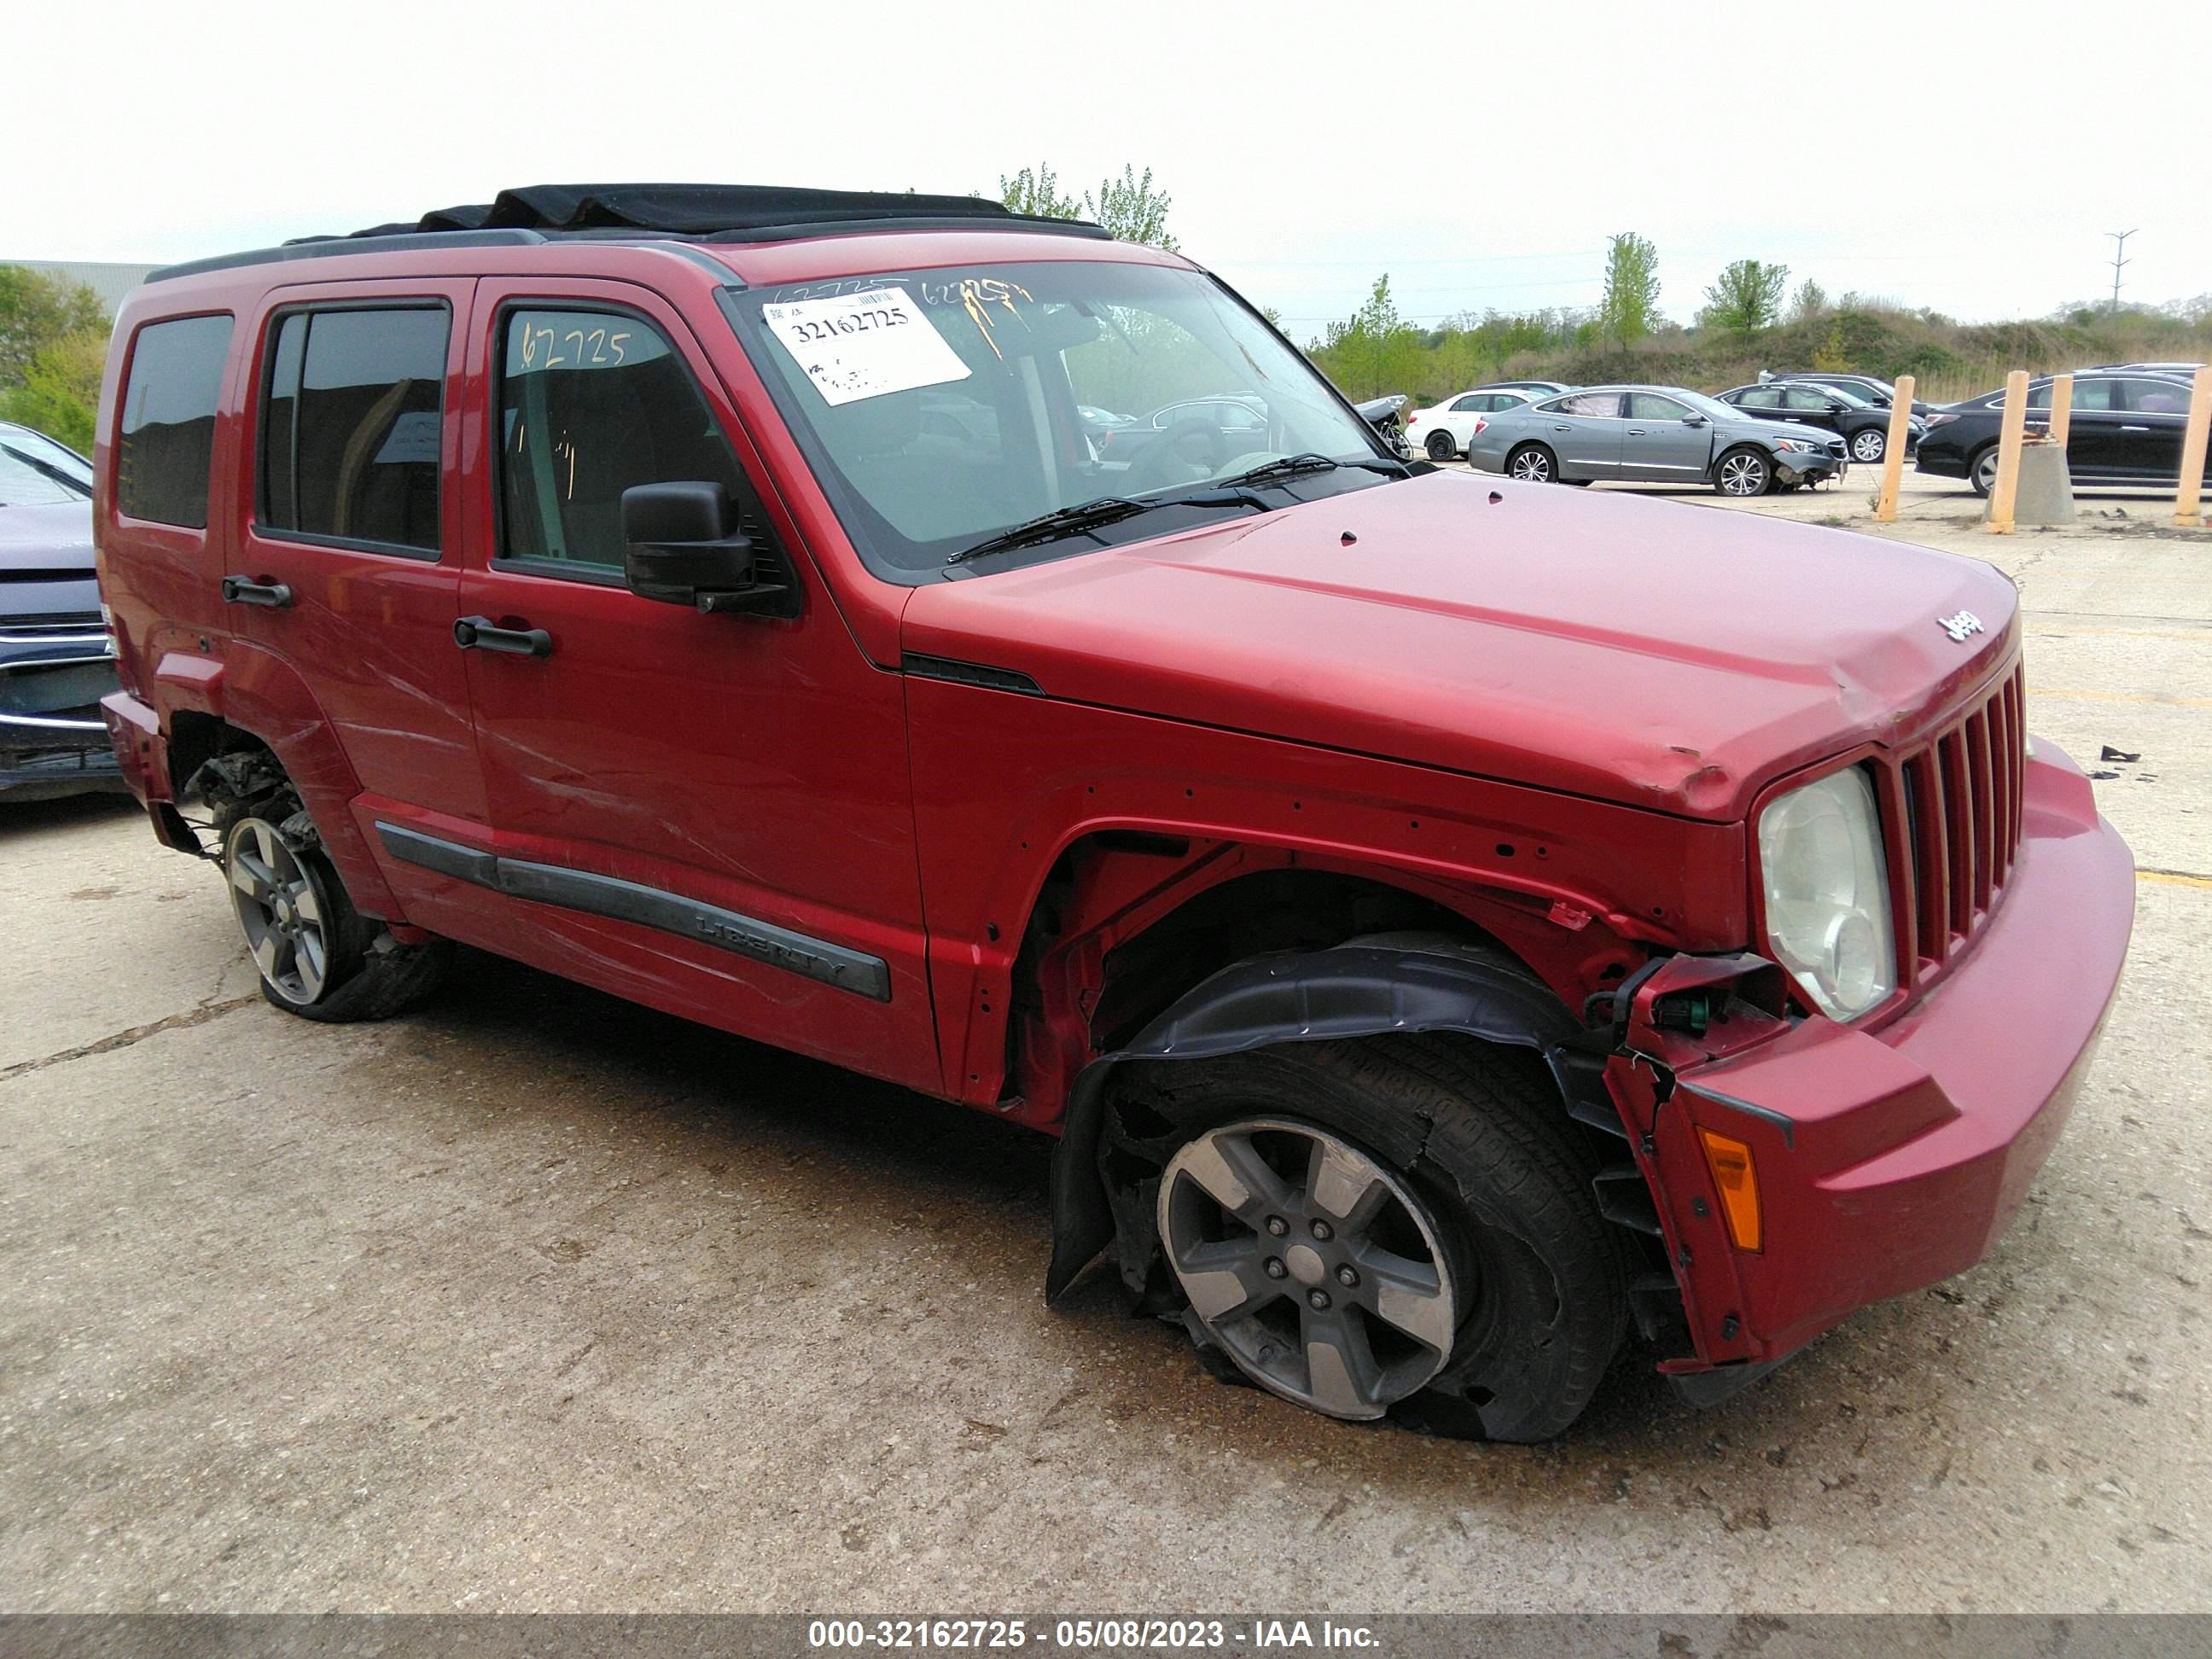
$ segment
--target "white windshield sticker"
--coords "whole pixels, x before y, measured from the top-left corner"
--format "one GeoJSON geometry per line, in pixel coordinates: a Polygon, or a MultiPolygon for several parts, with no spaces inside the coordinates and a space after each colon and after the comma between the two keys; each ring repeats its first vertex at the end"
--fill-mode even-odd
{"type": "Polygon", "coordinates": [[[967,379],[970,371],[904,289],[881,286],[865,292],[763,307],[763,320],[787,349],[826,402],[834,406],[918,387],[967,379]]]}

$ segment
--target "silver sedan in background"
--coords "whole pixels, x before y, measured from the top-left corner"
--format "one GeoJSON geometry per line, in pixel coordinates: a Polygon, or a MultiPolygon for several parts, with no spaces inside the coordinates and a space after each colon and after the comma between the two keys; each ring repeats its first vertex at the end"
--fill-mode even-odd
{"type": "Polygon", "coordinates": [[[1471,466],[1528,481],[1586,484],[1601,479],[1707,484],[1726,495],[1748,496],[1841,478],[1848,467],[1844,441],[1837,434],[1783,422],[1751,418],[1735,408],[1687,389],[1650,386],[1617,386],[1586,388],[1483,417],[1467,445],[1471,466]]]}

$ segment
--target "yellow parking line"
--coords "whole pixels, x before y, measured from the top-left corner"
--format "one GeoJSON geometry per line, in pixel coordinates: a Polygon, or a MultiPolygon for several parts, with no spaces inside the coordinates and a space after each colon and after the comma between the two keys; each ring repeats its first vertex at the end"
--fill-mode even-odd
{"type": "Polygon", "coordinates": [[[2148,694],[2117,693],[2072,689],[2051,689],[2031,685],[2028,690],[2029,697],[2045,700],[2082,701],[2142,704],[2185,708],[2212,708],[2212,698],[2173,698],[2148,694]]]}
{"type": "Polygon", "coordinates": [[[2212,889],[2212,877],[2186,874],[2182,872],[2139,868],[2136,872],[2138,880],[2209,889],[2212,889]]]}

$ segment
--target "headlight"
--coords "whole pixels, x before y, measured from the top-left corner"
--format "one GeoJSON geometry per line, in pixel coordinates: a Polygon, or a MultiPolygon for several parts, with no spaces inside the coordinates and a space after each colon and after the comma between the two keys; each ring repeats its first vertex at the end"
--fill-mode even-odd
{"type": "Polygon", "coordinates": [[[1816,441],[1805,439],[1778,438],[1772,441],[1774,448],[1779,452],[1797,453],[1822,453],[1826,446],[1816,441]]]}
{"type": "Polygon", "coordinates": [[[1771,802],[1759,818],[1759,836],[1769,941],[1777,957],[1819,1009],[1839,1022],[1856,1018],[1884,1000],[1896,988],[1895,954],[1886,864],[1874,791],[1863,769],[1850,768],[1793,791],[1771,802]]]}

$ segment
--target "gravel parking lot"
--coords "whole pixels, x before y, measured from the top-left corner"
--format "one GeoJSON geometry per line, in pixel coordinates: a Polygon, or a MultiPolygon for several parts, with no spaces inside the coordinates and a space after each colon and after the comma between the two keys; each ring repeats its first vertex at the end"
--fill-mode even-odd
{"type": "MultiPolygon", "coordinates": [[[[2133,958],[2089,1089],[2016,1228],[1966,1277],[1860,1315],[1742,1399],[1692,1413],[1632,1357],[1568,1440],[1535,1449],[1441,1442],[1328,1421],[1203,1375],[1179,1333],[1127,1318],[1097,1279],[1066,1312],[1043,1308],[1045,1142],[999,1124],[480,957],[434,1010],[384,1025],[319,1029],[262,1003],[214,872],[157,847],[134,808],[112,798],[0,808],[0,1596],[7,1609],[1450,1610],[2184,1610],[2212,1600],[2212,1449],[2207,1440],[2212,1082],[2212,532],[2171,532],[2154,499],[2089,498],[2074,531],[1988,537],[1966,489],[1911,478],[1898,536],[1991,558],[2024,587],[2033,728],[2100,773],[2100,796],[2142,866],[2133,958]]],[[[1859,471],[1841,488],[1740,505],[1686,494],[1686,507],[1864,524],[1869,483],[1859,471]]]]}

